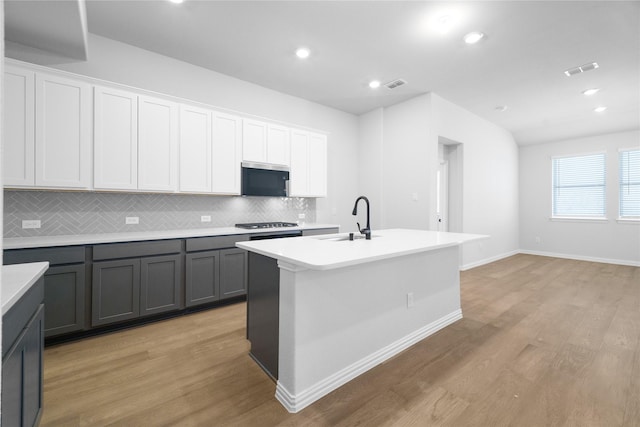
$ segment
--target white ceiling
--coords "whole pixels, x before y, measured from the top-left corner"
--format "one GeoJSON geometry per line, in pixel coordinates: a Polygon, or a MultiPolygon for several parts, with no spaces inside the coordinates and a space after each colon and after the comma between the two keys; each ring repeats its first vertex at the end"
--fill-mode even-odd
{"type": "Polygon", "coordinates": [[[105,1],[87,0],[88,31],[354,114],[359,114],[404,100],[425,92],[433,92],[511,131],[519,144],[538,143],[640,128],[640,1],[477,1],[467,2],[391,1],[205,1],[187,0],[179,6],[164,0],[105,1]],[[382,87],[372,91],[367,84],[372,78],[386,82],[398,78],[407,80],[408,84],[393,90],[382,87]],[[562,71],[593,61],[599,62],[599,69],[567,78],[562,71]],[[462,36],[473,29],[484,32],[488,37],[477,45],[465,45],[462,36]],[[444,34],[434,29],[434,23],[443,13],[453,17],[453,26],[444,34]],[[313,53],[303,62],[294,56],[298,46],[308,46],[313,53]],[[595,96],[587,98],[580,91],[593,87],[602,88],[595,96]],[[595,114],[592,109],[600,104],[609,107],[603,114],[595,114]],[[509,106],[505,112],[495,111],[501,105],[509,106]]]}

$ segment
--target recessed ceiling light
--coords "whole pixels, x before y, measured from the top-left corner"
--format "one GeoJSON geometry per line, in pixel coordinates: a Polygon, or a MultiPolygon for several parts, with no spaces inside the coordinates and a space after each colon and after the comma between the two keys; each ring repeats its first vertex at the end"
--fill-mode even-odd
{"type": "Polygon", "coordinates": [[[464,39],[465,43],[470,44],[474,44],[478,42],[484,38],[485,37],[484,33],[475,31],[469,33],[464,36],[464,39]]]}
{"type": "Polygon", "coordinates": [[[381,83],[381,82],[377,80],[374,80],[369,83],[369,87],[372,89],[376,89],[380,87],[381,83]]]}
{"type": "Polygon", "coordinates": [[[495,110],[500,112],[504,112],[505,111],[508,109],[508,106],[504,105],[503,106],[499,106],[495,107],[495,110]]]}
{"type": "Polygon", "coordinates": [[[602,106],[596,108],[595,107],[594,112],[600,113],[604,112],[607,108],[608,107],[602,106]]]}
{"type": "Polygon", "coordinates": [[[300,48],[296,50],[296,56],[299,58],[304,59],[309,57],[310,55],[310,50],[307,48],[300,48]]]}
{"type": "Polygon", "coordinates": [[[180,4],[184,2],[184,0],[169,0],[171,3],[180,4]]]}
{"type": "Polygon", "coordinates": [[[586,96],[591,96],[597,93],[600,89],[598,88],[592,88],[582,91],[582,95],[583,94],[586,96]]]}

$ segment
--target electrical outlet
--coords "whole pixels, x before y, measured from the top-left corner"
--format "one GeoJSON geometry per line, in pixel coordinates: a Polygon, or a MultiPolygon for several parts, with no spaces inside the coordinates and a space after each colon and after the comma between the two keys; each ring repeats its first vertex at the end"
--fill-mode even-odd
{"type": "Polygon", "coordinates": [[[211,216],[209,215],[202,215],[201,218],[201,222],[211,222],[211,216]]]}
{"type": "Polygon", "coordinates": [[[301,214],[298,214],[298,219],[304,220],[306,216],[307,215],[303,213],[299,213],[301,214]]]}
{"type": "Polygon", "coordinates": [[[535,242],[536,244],[540,244],[541,242],[541,238],[538,236],[535,237],[535,242]]]}
{"type": "Polygon", "coordinates": [[[130,225],[134,225],[139,224],[139,217],[135,216],[136,217],[126,217],[125,220],[125,224],[130,225]]]}
{"type": "Polygon", "coordinates": [[[410,293],[407,293],[407,308],[410,308],[414,306],[414,295],[411,291],[410,293]]]}
{"type": "Polygon", "coordinates": [[[418,201],[419,197],[418,198],[418,193],[414,193],[416,192],[412,193],[412,200],[414,201],[418,201]]]}
{"type": "Polygon", "coordinates": [[[41,221],[39,220],[22,220],[22,229],[37,229],[41,228],[41,221]]]}

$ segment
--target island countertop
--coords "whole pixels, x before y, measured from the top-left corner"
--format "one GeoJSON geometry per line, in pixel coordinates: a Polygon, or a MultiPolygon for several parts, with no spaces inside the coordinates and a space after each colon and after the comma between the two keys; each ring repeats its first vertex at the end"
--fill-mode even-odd
{"type": "Polygon", "coordinates": [[[243,242],[237,242],[237,247],[305,268],[313,270],[327,270],[345,267],[390,258],[439,249],[489,237],[485,235],[402,229],[386,229],[372,232],[372,240],[365,240],[363,236],[357,235],[355,241],[348,240],[349,233],[243,242]]]}
{"type": "Polygon", "coordinates": [[[6,314],[22,296],[26,294],[35,282],[45,273],[49,266],[49,262],[38,262],[31,263],[2,266],[1,282],[2,310],[2,315],[6,314]]]}

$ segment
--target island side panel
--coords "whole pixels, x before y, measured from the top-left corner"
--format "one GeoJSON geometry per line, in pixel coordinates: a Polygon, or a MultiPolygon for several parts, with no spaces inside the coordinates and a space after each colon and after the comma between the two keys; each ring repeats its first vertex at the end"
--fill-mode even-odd
{"type": "Polygon", "coordinates": [[[279,280],[280,274],[276,259],[249,252],[248,267],[247,314],[247,338],[251,344],[250,355],[275,382],[278,378],[279,316],[279,280]]]}
{"type": "Polygon", "coordinates": [[[455,246],[340,269],[320,271],[280,267],[280,350],[278,388],[277,396],[290,412],[296,412],[336,388],[423,338],[461,318],[459,270],[459,247],[455,246]],[[407,296],[413,292],[414,306],[408,307],[407,296]]]}

